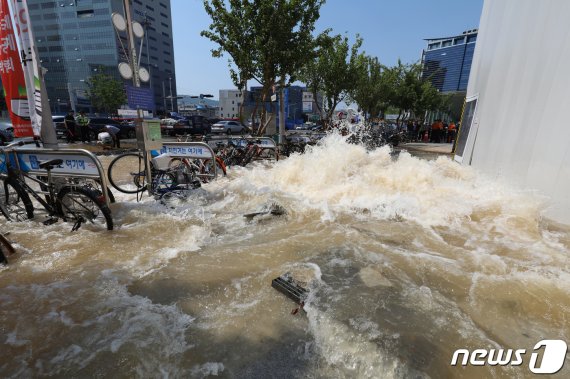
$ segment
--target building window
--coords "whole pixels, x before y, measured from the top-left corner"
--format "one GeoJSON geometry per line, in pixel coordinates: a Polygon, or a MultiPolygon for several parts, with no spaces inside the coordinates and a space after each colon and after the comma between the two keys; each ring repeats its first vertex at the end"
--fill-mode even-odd
{"type": "Polygon", "coordinates": [[[77,11],[77,17],[80,18],[84,18],[93,17],[94,15],[94,10],[90,9],[92,10],[87,10],[77,11]]]}
{"type": "Polygon", "coordinates": [[[160,6],[166,9],[167,9],[167,6],[164,4],[163,3],[159,3],[160,6]]]}
{"type": "Polygon", "coordinates": [[[456,38],[454,39],[454,43],[453,43],[454,45],[463,44],[465,40],[465,38],[463,37],[459,37],[461,38],[456,38]]]}
{"type": "Polygon", "coordinates": [[[446,47],[451,46],[452,42],[451,40],[447,40],[442,42],[442,47],[446,47]]]}
{"type": "Polygon", "coordinates": [[[478,35],[471,35],[467,37],[467,43],[471,43],[476,42],[477,36],[478,35]]]}
{"type": "Polygon", "coordinates": [[[440,42],[436,42],[438,43],[433,43],[428,45],[428,50],[431,50],[436,49],[440,47],[440,42]]]}

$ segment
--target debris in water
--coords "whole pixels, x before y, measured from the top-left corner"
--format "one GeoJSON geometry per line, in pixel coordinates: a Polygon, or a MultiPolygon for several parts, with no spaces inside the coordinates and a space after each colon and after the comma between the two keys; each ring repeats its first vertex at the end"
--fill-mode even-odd
{"type": "Polygon", "coordinates": [[[296,315],[304,306],[309,291],[300,285],[298,281],[291,277],[290,273],[286,273],[272,280],[272,287],[285,295],[291,299],[296,303],[299,304],[299,307],[291,311],[291,315],[296,315]]]}
{"type": "Polygon", "coordinates": [[[7,257],[8,257],[16,253],[16,252],[10,241],[3,235],[5,234],[0,233],[0,264],[7,264],[8,262],[7,257]]]}
{"type": "Polygon", "coordinates": [[[255,212],[246,214],[243,216],[249,220],[252,220],[254,217],[262,215],[268,215],[279,216],[284,215],[287,213],[284,207],[276,203],[273,203],[268,206],[263,207],[260,211],[255,212]]]}

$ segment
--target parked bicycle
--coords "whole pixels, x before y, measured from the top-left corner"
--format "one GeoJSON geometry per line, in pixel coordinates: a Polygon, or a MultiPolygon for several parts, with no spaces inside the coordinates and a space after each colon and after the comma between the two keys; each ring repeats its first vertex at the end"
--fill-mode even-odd
{"type": "MultiPolygon", "coordinates": [[[[151,171],[151,192],[155,197],[162,196],[163,192],[169,192],[200,187],[196,183],[196,181],[206,183],[214,176],[214,172],[213,161],[209,159],[205,160],[184,158],[167,158],[168,160],[164,168],[160,168],[151,161],[150,165],[151,171]]],[[[143,154],[133,152],[119,155],[111,161],[108,170],[109,183],[117,190],[124,193],[134,194],[145,191],[147,185],[147,178],[143,154]]],[[[226,174],[226,167],[222,160],[215,159],[219,172],[226,174]]]]}
{"type": "Polygon", "coordinates": [[[217,156],[219,156],[227,166],[236,165],[245,166],[255,160],[278,160],[279,156],[275,148],[263,147],[261,139],[252,140],[252,139],[241,138],[237,144],[233,140],[229,140],[226,145],[219,143],[217,156]]]}
{"type": "Polygon", "coordinates": [[[34,218],[35,207],[31,200],[30,195],[46,210],[48,217],[43,223],[47,225],[53,224],[60,219],[73,224],[72,231],[78,230],[83,224],[88,223],[109,230],[113,230],[113,222],[110,210],[106,204],[102,192],[93,187],[86,182],[63,178],[54,179],[51,170],[63,164],[63,159],[53,159],[46,161],[38,162],[40,168],[46,170],[47,175],[35,177],[19,169],[15,163],[18,159],[15,150],[15,146],[22,146],[26,143],[33,143],[34,141],[23,142],[18,141],[0,149],[5,161],[0,166],[0,211],[10,221],[22,221],[34,218]],[[39,189],[32,188],[29,183],[36,183],[39,189]]]}

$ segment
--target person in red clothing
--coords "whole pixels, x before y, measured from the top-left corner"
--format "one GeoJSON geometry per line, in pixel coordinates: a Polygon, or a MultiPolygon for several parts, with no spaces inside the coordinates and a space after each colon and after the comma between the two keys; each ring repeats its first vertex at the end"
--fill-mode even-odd
{"type": "Polygon", "coordinates": [[[455,139],[456,133],[456,126],[454,122],[452,121],[451,121],[448,127],[448,136],[447,141],[448,143],[452,143],[455,139]]]}
{"type": "Polygon", "coordinates": [[[435,120],[431,127],[431,142],[434,143],[440,143],[441,139],[441,135],[443,128],[443,124],[441,120],[435,120]]]}

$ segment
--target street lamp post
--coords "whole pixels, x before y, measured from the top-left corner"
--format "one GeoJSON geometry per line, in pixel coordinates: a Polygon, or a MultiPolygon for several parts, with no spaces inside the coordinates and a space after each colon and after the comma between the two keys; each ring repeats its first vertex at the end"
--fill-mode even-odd
{"type": "Polygon", "coordinates": [[[172,85],[172,77],[169,77],[169,81],[170,103],[170,109],[172,113],[174,111],[173,106],[173,102],[172,85]]]}

